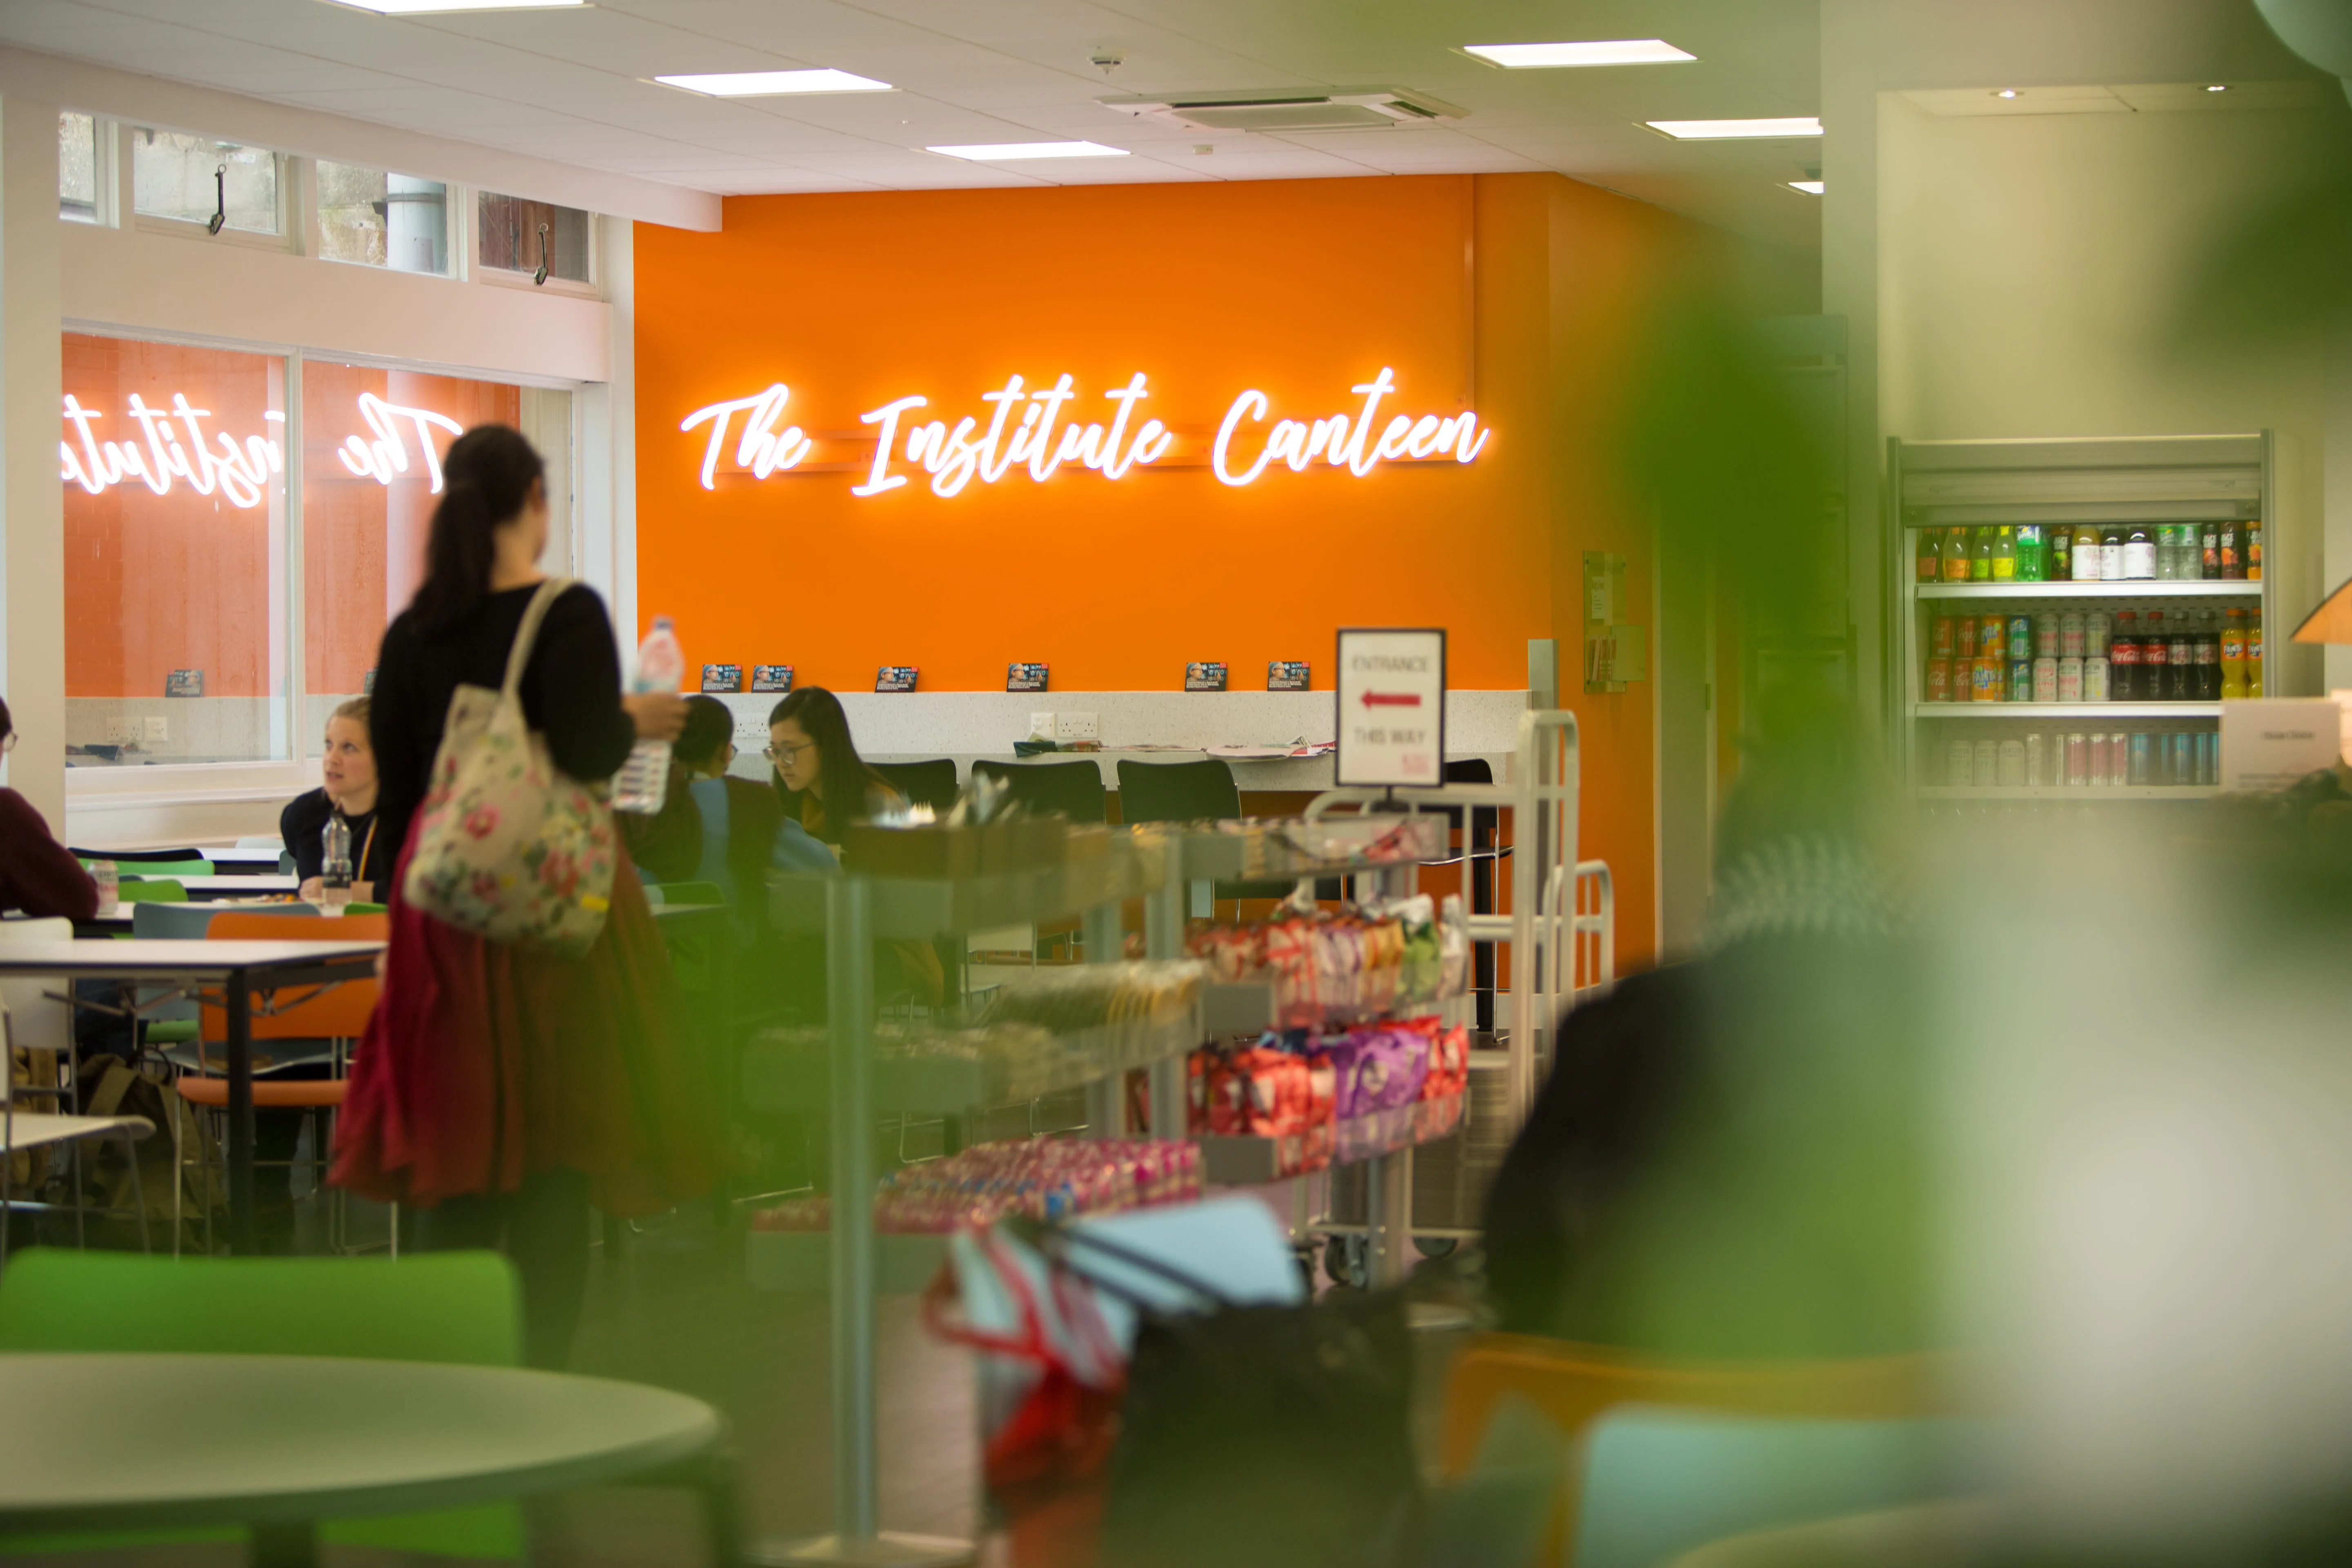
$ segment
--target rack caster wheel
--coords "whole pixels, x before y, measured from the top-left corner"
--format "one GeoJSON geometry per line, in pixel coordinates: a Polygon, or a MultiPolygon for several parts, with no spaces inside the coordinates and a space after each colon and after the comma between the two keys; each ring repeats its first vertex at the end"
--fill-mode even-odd
{"type": "Polygon", "coordinates": [[[1412,1239],[1416,1251],[1425,1259],[1440,1259],[1451,1257],[1458,1248],[1458,1238],[1450,1237],[1425,1237],[1416,1236],[1412,1239]]]}
{"type": "Polygon", "coordinates": [[[1326,1239],[1324,1256],[1324,1271],[1334,1284],[1363,1289],[1369,1279],[1369,1257],[1367,1245],[1363,1238],[1346,1236],[1333,1236],[1326,1239]]]}

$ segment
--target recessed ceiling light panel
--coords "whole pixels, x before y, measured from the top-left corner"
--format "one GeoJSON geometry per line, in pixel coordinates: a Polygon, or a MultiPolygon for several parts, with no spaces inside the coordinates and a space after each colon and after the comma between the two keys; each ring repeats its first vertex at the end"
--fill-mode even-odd
{"type": "Polygon", "coordinates": [[[335,3],[383,15],[400,16],[446,13],[561,8],[584,8],[589,0],[335,0],[335,3]]]}
{"type": "Polygon", "coordinates": [[[1678,140],[1717,140],[1811,137],[1824,134],[1818,117],[1800,117],[1684,121],[1650,121],[1643,123],[1667,136],[1678,140]]]}
{"type": "Polygon", "coordinates": [[[1464,46],[1463,52],[1507,68],[1534,68],[1604,66],[1691,61],[1697,58],[1661,39],[1654,38],[1464,46]]]}
{"type": "Polygon", "coordinates": [[[1802,193],[1818,196],[1825,194],[1825,182],[1818,179],[1801,179],[1786,182],[1789,188],[1802,193]]]}
{"type": "Polygon", "coordinates": [[[1111,157],[1129,155],[1126,150],[1100,145],[1087,141],[1046,142],[987,144],[936,145],[926,148],[929,152],[971,161],[1015,161],[1070,158],[1111,157]]]}
{"type": "Polygon", "coordinates": [[[660,83],[714,97],[742,97],[895,90],[890,84],[836,69],[821,68],[728,73],[663,75],[652,79],[660,83]]]}

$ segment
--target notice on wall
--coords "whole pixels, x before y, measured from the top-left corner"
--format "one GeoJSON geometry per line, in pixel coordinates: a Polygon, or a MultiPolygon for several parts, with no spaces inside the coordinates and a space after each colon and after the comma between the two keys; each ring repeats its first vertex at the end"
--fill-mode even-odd
{"type": "Polygon", "coordinates": [[[1008,665],[1005,689],[1010,692],[1042,692],[1048,689],[1048,667],[1043,662],[1015,662],[1008,665]]]}
{"type": "Polygon", "coordinates": [[[874,689],[878,693],[887,692],[898,693],[911,692],[916,690],[918,673],[915,666],[885,666],[878,668],[874,689]]]}
{"type": "Polygon", "coordinates": [[[1269,661],[1266,686],[1268,691],[1304,691],[1311,689],[1310,665],[1306,661],[1276,660],[1269,661]]]}
{"type": "Polygon", "coordinates": [[[1342,786],[1433,786],[1443,784],[1446,632],[1437,629],[1341,629],[1338,636],[1336,782],[1342,786]]]}
{"type": "Polygon", "coordinates": [[[172,669],[167,676],[165,697],[170,698],[202,698],[205,693],[205,672],[201,669],[172,669]]]}
{"type": "Polygon", "coordinates": [[[1224,661],[1192,661],[1186,664],[1183,689],[1189,692],[1222,692],[1227,689],[1228,667],[1224,661]]]}
{"type": "Polygon", "coordinates": [[[2334,698],[2232,700],[2223,702],[2221,724],[2221,786],[2224,793],[2266,793],[2285,789],[2311,773],[2335,765],[2343,754],[2344,710],[2334,698]]]}
{"type": "Polygon", "coordinates": [[[794,667],[787,665],[765,664],[752,666],[750,690],[755,693],[787,693],[792,689],[794,677],[794,667]]]}
{"type": "Polygon", "coordinates": [[[736,694],[743,691],[743,675],[741,666],[734,664],[707,664],[702,667],[700,692],[715,694],[736,694]]]}

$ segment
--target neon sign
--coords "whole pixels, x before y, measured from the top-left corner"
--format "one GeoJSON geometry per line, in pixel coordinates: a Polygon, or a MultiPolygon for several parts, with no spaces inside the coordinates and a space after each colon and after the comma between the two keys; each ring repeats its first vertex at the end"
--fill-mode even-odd
{"type": "MultiPolygon", "coordinates": [[[[1084,468],[1112,480],[1166,458],[1179,438],[1161,418],[1135,416],[1151,391],[1142,372],[1100,395],[1115,405],[1106,422],[1080,422],[1069,410],[1079,397],[1072,375],[1066,373],[1033,389],[1018,374],[980,397],[992,406],[985,418],[920,419],[930,402],[921,394],[899,397],[859,415],[860,423],[874,427],[871,454],[851,495],[871,499],[908,485],[918,468],[939,498],[954,497],[974,481],[992,485],[1018,468],[1040,484],[1066,465],[1084,468]]],[[[1250,485],[1277,461],[1298,473],[1318,460],[1361,479],[1385,461],[1444,459],[1468,465],[1483,452],[1490,434],[1470,411],[1449,416],[1394,414],[1375,437],[1381,402],[1396,390],[1393,370],[1383,366],[1373,380],[1350,388],[1362,401],[1357,409],[1304,421],[1286,418],[1276,421],[1254,457],[1244,461],[1234,449],[1245,426],[1263,423],[1272,407],[1265,393],[1249,388],[1233,398],[1209,449],[1209,463],[1221,483],[1250,485]]],[[[706,428],[699,474],[701,488],[715,490],[722,457],[758,480],[799,468],[816,449],[816,442],[801,426],[784,422],[792,389],[779,382],[753,395],[705,405],[680,421],[681,434],[706,428]]]]}
{"type": "MultiPolygon", "coordinates": [[[[91,426],[105,415],[81,405],[72,393],[63,398],[63,415],[70,437],[60,442],[61,479],[95,497],[115,486],[136,480],[158,497],[170,494],[175,483],[184,483],[200,496],[217,495],[242,510],[262,502],[271,476],[283,472],[283,412],[265,411],[269,435],[247,435],[242,441],[223,431],[205,432],[202,422],[212,417],[211,410],[192,406],[184,394],[173,394],[169,408],[152,406],[135,391],[128,399],[127,416],[138,427],[138,435],[126,440],[102,439],[91,426]]],[[[349,436],[336,452],[347,471],[359,478],[373,478],[387,487],[412,466],[404,429],[418,446],[432,494],[444,489],[439,458],[431,431],[462,432],[459,423],[435,411],[391,404],[370,392],[357,398],[359,416],[374,438],[349,436]]]]}

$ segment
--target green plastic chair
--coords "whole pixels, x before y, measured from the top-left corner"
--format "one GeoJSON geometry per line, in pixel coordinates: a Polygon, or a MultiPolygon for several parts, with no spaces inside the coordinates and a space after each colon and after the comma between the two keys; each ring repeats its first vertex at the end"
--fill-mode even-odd
{"type": "Polygon", "coordinates": [[[345,914],[368,915],[388,913],[388,905],[376,902],[353,902],[345,906],[345,914]]]}
{"type": "Polygon", "coordinates": [[[724,893],[716,883],[705,881],[660,883],[663,906],[686,906],[719,904],[725,902],[724,893]]]}
{"type": "Polygon", "coordinates": [[[181,882],[174,880],[146,880],[124,879],[118,886],[119,901],[125,903],[149,901],[179,903],[188,901],[187,890],[181,882]]]}
{"type": "MultiPolygon", "coordinates": [[[[497,1366],[520,1365],[520,1288],[510,1263],[489,1252],[425,1254],[398,1260],[341,1258],[187,1258],[33,1247],[16,1256],[0,1278],[0,1352],[87,1352],[217,1353],[345,1357],[497,1366]]],[[[524,1555],[524,1530],[515,1504],[499,1504],[323,1523],[320,1541],[454,1557],[517,1560],[524,1555]]],[[[221,1530],[0,1537],[0,1555],[96,1550],[131,1545],[244,1540],[245,1531],[221,1530]]]]}
{"type": "Polygon", "coordinates": [[[187,876],[211,877],[216,874],[215,864],[207,859],[199,858],[180,861],[118,863],[118,873],[123,881],[187,876]]]}

